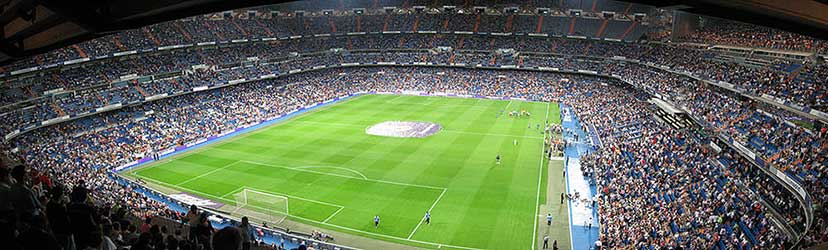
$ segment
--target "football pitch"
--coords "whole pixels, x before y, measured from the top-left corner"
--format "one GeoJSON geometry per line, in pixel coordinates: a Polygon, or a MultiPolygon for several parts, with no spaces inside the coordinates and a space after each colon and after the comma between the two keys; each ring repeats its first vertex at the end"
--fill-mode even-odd
{"type": "Polygon", "coordinates": [[[256,218],[267,217],[274,225],[283,219],[324,229],[422,248],[473,249],[531,249],[536,240],[539,204],[546,202],[548,161],[543,152],[543,125],[545,121],[560,124],[558,103],[397,95],[362,95],[319,108],[281,122],[192,150],[128,172],[124,175],[235,207],[231,212],[256,218]],[[436,123],[443,127],[438,133],[422,138],[403,138],[368,135],[366,128],[387,121],[415,121],[436,123]],[[530,112],[532,116],[512,117],[506,114],[513,110],[530,112]],[[424,221],[426,210],[431,212],[430,224],[424,221]],[[375,227],[373,217],[380,216],[380,225],[375,227]],[[496,155],[501,155],[502,162],[497,164],[496,155]]]}

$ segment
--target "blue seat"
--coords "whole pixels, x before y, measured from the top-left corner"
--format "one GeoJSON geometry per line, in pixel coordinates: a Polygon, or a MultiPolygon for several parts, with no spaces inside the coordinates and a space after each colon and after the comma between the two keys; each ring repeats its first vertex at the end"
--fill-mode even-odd
{"type": "Polygon", "coordinates": [[[751,242],[751,243],[755,245],[756,244],[756,240],[753,232],[741,221],[739,221],[738,224],[739,226],[751,242]]]}

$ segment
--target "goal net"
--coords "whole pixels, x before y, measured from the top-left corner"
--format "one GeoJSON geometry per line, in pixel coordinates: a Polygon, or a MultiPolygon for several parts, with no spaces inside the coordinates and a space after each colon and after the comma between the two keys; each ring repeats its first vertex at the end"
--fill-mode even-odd
{"type": "Polygon", "coordinates": [[[288,197],[249,189],[244,189],[234,195],[236,203],[236,208],[233,214],[238,214],[265,221],[272,223],[280,224],[289,213],[288,197]]]}

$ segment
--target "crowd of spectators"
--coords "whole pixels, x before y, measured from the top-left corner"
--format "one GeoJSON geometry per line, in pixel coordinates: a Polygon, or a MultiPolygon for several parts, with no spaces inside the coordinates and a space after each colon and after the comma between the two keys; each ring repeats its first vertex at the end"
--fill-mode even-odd
{"type": "MultiPolygon", "coordinates": [[[[424,53],[385,53],[327,54],[294,58],[269,64],[260,64],[253,67],[187,70],[179,78],[171,78],[154,81],[135,81],[123,83],[119,85],[112,84],[51,98],[46,102],[27,109],[20,109],[5,113],[3,119],[9,119],[4,128],[6,132],[31,124],[70,114],[84,113],[111,104],[140,102],[146,97],[161,94],[171,94],[190,90],[194,87],[207,86],[225,81],[254,76],[306,68],[316,65],[329,65],[339,63],[366,63],[387,61],[408,62],[424,62],[446,64],[453,63],[476,64],[486,66],[515,65],[554,67],[575,70],[590,70],[609,74],[619,72],[622,77],[630,77],[626,80],[645,82],[651,90],[660,92],[667,96],[681,95],[694,92],[680,90],[692,85],[682,84],[690,81],[672,74],[662,73],[656,78],[652,70],[646,70],[636,64],[616,64],[598,60],[529,56],[514,57],[514,55],[491,53],[442,53],[438,54],[424,53]],[[661,82],[650,82],[654,79],[661,82]]],[[[194,54],[203,59],[189,59],[185,56],[185,61],[204,65],[208,63],[218,63],[225,67],[241,65],[242,58],[278,58],[279,54],[267,56],[268,44],[250,47],[209,49],[194,54]]],[[[160,54],[157,59],[140,59],[136,62],[127,61],[122,68],[129,72],[135,68],[142,72],[140,65],[153,69],[183,67],[186,63],[177,64],[177,66],[153,66],[154,61],[164,65],[173,56],[188,53],[160,54]]],[[[574,46],[561,46],[565,48],[579,48],[596,52],[604,50],[609,51],[609,46],[579,42],[571,42],[574,46]]],[[[49,77],[39,77],[41,83],[43,79],[62,79],[56,74],[67,72],[67,76],[78,75],[88,76],[81,73],[85,67],[54,73],[49,77]],[[79,72],[72,75],[73,70],[79,72]]],[[[662,46],[650,55],[642,58],[663,58],[671,48],[662,46]]],[[[821,77],[826,66],[814,65],[816,77],[821,77]]],[[[717,72],[709,67],[695,70],[701,72],[717,72]]],[[[773,89],[763,85],[755,85],[759,89],[773,89]]],[[[739,68],[733,65],[724,65],[719,68],[739,68]]],[[[820,149],[823,145],[817,144],[815,148],[820,149]]],[[[818,95],[815,100],[824,100],[818,95]]],[[[104,79],[115,78],[104,76],[104,79]]],[[[117,71],[118,65],[112,70],[117,71]]],[[[379,40],[394,40],[383,38],[379,40]]],[[[711,75],[716,73],[705,73],[711,75]]]]}
{"type": "MultiPolygon", "coordinates": [[[[203,42],[225,41],[258,38],[269,38],[321,34],[341,34],[357,32],[412,31],[457,31],[491,33],[507,32],[557,34],[569,35],[570,16],[546,16],[542,19],[533,10],[522,15],[500,15],[478,14],[467,8],[461,13],[417,13],[411,10],[388,13],[381,9],[371,9],[364,15],[356,15],[350,11],[337,11],[335,15],[322,15],[320,11],[307,15],[272,15],[268,12],[252,16],[242,10],[226,16],[221,13],[192,17],[121,32],[60,49],[19,62],[9,68],[18,69],[41,65],[48,65],[85,57],[89,58],[120,52],[203,42]]],[[[634,40],[644,32],[646,26],[633,25],[629,16],[618,15],[607,22],[620,25],[609,25],[611,30],[603,33],[616,35],[610,38],[634,40]],[[631,26],[633,32],[624,32],[631,26]]],[[[597,34],[600,26],[595,25],[587,26],[578,25],[577,29],[586,35],[597,34]]]]}
{"type": "Polygon", "coordinates": [[[602,245],[612,248],[633,247],[638,249],[683,247],[690,248],[724,249],[781,248],[788,240],[782,232],[767,220],[765,212],[759,202],[751,198],[730,181],[726,173],[710,161],[714,155],[706,145],[710,139],[688,130],[676,130],[652,117],[652,105],[637,98],[636,92],[610,85],[590,88],[574,88],[585,93],[574,94],[575,98],[569,99],[582,122],[595,126],[602,139],[603,147],[596,152],[582,157],[582,165],[588,178],[593,179],[599,192],[598,206],[602,245]]]}
{"type": "MultiPolygon", "coordinates": [[[[5,249],[100,249],[104,250],[127,249],[151,250],[200,249],[254,249],[271,250],[284,249],[284,242],[266,244],[261,239],[263,231],[252,227],[245,216],[238,225],[222,225],[222,229],[215,229],[208,213],[200,211],[194,204],[186,215],[173,212],[160,205],[150,204],[136,206],[135,202],[149,199],[133,192],[122,193],[109,189],[102,189],[101,183],[63,182],[47,173],[28,168],[15,160],[11,160],[4,155],[0,165],[0,222],[2,231],[0,235],[5,249]],[[125,195],[122,200],[113,200],[106,197],[125,195]]],[[[298,249],[307,249],[303,241],[298,249]]]]}
{"type": "MultiPolygon", "coordinates": [[[[195,66],[226,68],[268,62],[282,65],[278,69],[273,66],[257,69],[283,72],[300,68],[310,64],[329,65],[333,62],[348,63],[354,62],[367,63],[381,61],[422,62],[446,64],[455,63],[478,64],[486,66],[515,65],[525,67],[551,67],[570,70],[613,71],[625,70],[638,64],[589,58],[593,63],[577,62],[580,56],[599,57],[621,56],[668,67],[714,81],[724,81],[758,95],[769,94],[801,106],[825,109],[828,91],[823,83],[828,74],[828,66],[820,63],[807,63],[792,71],[787,71],[771,66],[760,68],[715,60],[716,53],[679,46],[600,42],[583,40],[555,39],[520,37],[499,37],[416,34],[389,34],[346,37],[309,38],[216,47],[198,47],[182,50],[164,51],[153,54],[137,55],[83,64],[37,74],[5,79],[6,88],[3,92],[3,105],[24,102],[36,109],[21,109],[25,105],[5,106],[8,111],[2,114],[8,117],[24,118],[6,123],[8,127],[1,129],[6,132],[58,117],[82,113],[110,104],[140,101],[146,97],[171,91],[170,85],[145,84],[146,81],[120,81],[138,76],[161,78],[189,71],[195,66]],[[404,58],[385,52],[388,56],[365,56],[358,51],[388,49],[405,50],[418,49],[421,54],[414,55],[410,52],[404,58]],[[433,54],[425,51],[440,46],[455,47],[458,51],[433,54]],[[335,59],[328,55],[329,49],[346,49],[353,52],[340,53],[335,59]],[[555,53],[555,56],[530,54],[520,56],[520,52],[533,52],[555,53]],[[702,58],[705,63],[685,64],[702,58]],[[43,94],[56,89],[61,91],[43,94]],[[296,53],[308,54],[300,57],[296,53]],[[298,60],[303,63],[290,64],[298,60]],[[492,49],[504,49],[512,52],[492,49]]],[[[178,89],[189,90],[187,84],[179,84],[178,89]]],[[[188,82],[188,79],[172,79],[178,83],[188,82]]],[[[194,76],[209,77],[209,75],[190,74],[194,76]]]]}
{"type": "Polygon", "coordinates": [[[688,41],[700,43],[729,45],[787,50],[806,51],[824,53],[828,53],[828,42],[815,38],[790,32],[783,31],[771,28],[718,19],[707,19],[709,20],[700,30],[685,35],[682,39],[688,41]]]}
{"type": "MultiPolygon", "coordinates": [[[[307,105],[361,91],[387,91],[412,90],[477,95],[506,96],[571,104],[583,122],[594,126],[606,148],[583,159],[602,194],[599,203],[602,238],[611,246],[685,246],[709,248],[778,247],[789,241],[767,221],[764,206],[738,186],[746,186],[782,214],[796,230],[803,231],[804,219],[790,193],[732,152],[713,153],[706,146],[713,138],[670,128],[653,119],[648,94],[655,94],[687,111],[704,126],[749,148],[771,166],[779,168],[802,185],[813,198],[817,218],[806,238],[808,243],[825,242],[825,203],[828,199],[828,134],[825,128],[812,129],[790,122],[791,114],[684,76],[642,64],[606,58],[623,57],[687,72],[705,79],[728,82],[755,94],[770,94],[806,107],[825,108],[828,103],[828,65],[809,61],[790,71],[770,66],[760,67],[718,60],[719,53],[703,49],[673,45],[605,42],[575,39],[444,34],[369,34],[348,36],[314,37],[265,42],[202,46],[145,53],[90,62],[4,79],[0,132],[4,134],[63,116],[83,114],[111,104],[125,104],[123,108],[36,129],[6,142],[20,154],[23,164],[71,189],[86,188],[97,208],[107,212],[116,204],[125,211],[140,211],[139,216],[180,217],[163,205],[109,179],[106,171],[150,154],[251,123],[259,122],[307,105]],[[436,67],[338,67],[343,64],[393,62],[410,64],[545,67],[571,71],[581,70],[615,76],[635,87],[622,87],[619,81],[577,74],[436,67]],[[224,87],[227,82],[320,67],[327,68],[224,87]],[[144,99],[162,95],[180,95],[150,102],[144,99]],[[49,94],[43,92],[62,88],[66,91],[49,94]],[[453,49],[437,51],[440,46],[453,49]]],[[[325,16],[250,18],[237,15],[230,18],[196,17],[119,33],[49,53],[9,68],[48,64],[103,53],[207,41],[329,33],[413,30],[504,32],[535,32],[534,17],[482,16],[471,14],[381,14],[356,16],[325,16]]],[[[757,30],[758,38],[734,35],[736,28],[718,30],[700,31],[728,36],[693,35],[695,39],[716,43],[742,43],[757,40],[767,43],[746,45],[788,49],[819,48],[821,40],[806,46],[772,41],[801,39],[780,33],[757,30]]],[[[561,150],[560,141],[548,141],[553,153],[561,150]]],[[[557,25],[550,19],[540,26],[541,32],[553,32],[543,25],[557,25]]],[[[38,197],[49,197],[41,186],[38,197]]]]}
{"type": "MultiPolygon", "coordinates": [[[[629,87],[625,90],[601,83],[600,79],[586,76],[535,72],[489,71],[443,68],[372,67],[368,68],[337,68],[298,74],[272,80],[265,80],[175,97],[56,125],[25,134],[15,139],[15,145],[23,154],[26,163],[46,171],[54,170],[61,180],[94,180],[94,189],[121,189],[115,197],[128,197],[136,194],[106,178],[105,171],[155,152],[237,127],[264,120],[303,106],[359,91],[396,91],[401,89],[477,95],[508,96],[547,101],[563,101],[571,104],[585,122],[595,125],[602,140],[616,150],[627,153],[627,159],[619,158],[614,161],[628,160],[630,165],[648,161],[645,155],[629,147],[649,145],[681,145],[650,150],[675,154],[670,157],[660,157],[661,161],[678,161],[685,162],[662,171],[675,172],[681,167],[693,165],[708,155],[699,155],[700,143],[684,145],[686,159],[678,157],[680,147],[694,139],[664,137],[673,133],[655,123],[646,111],[648,107],[641,95],[629,87]]],[[[644,244],[636,237],[652,237],[647,244],[721,244],[743,247],[750,238],[750,244],[762,246],[781,243],[775,231],[769,231],[755,202],[749,202],[739,190],[715,188],[717,176],[707,176],[697,182],[712,181],[706,184],[711,193],[716,190],[727,197],[735,196],[740,198],[712,200],[710,211],[702,211],[711,216],[730,216],[728,222],[679,220],[680,216],[654,224],[666,227],[652,232],[611,232],[609,227],[604,229],[605,237],[618,240],[615,244],[644,244]],[[692,237],[694,230],[723,231],[704,237],[692,237]],[[745,225],[744,231],[732,230],[740,222],[745,225]],[[665,237],[672,234],[683,235],[680,239],[665,237]],[[750,231],[750,237],[739,232],[750,231]],[[722,213],[719,208],[732,209],[722,213]],[[734,219],[734,212],[741,215],[734,219]]],[[[202,77],[227,80],[271,72],[263,69],[272,65],[260,65],[252,68],[233,68],[207,72],[196,71],[190,75],[207,74],[202,77]]],[[[649,69],[640,67],[622,72],[622,79],[654,90],[669,89],[662,86],[676,83],[676,81],[651,82],[664,72],[649,71],[650,77],[633,77],[649,69]]],[[[326,55],[324,59],[312,58],[307,65],[314,65],[314,60],[342,60],[342,55],[326,55]]],[[[421,58],[429,54],[395,54],[394,58],[421,58]]],[[[670,191],[670,200],[674,199],[681,185],[670,191]]],[[[384,54],[368,53],[363,57],[389,57],[384,54]]],[[[572,60],[565,64],[593,63],[589,61],[572,60]]],[[[304,57],[292,61],[292,65],[303,64],[304,57]]],[[[690,88],[674,86],[676,92],[690,88]]],[[[606,167],[613,164],[595,164],[594,167],[606,167]]],[[[659,177],[647,181],[671,180],[659,177]]],[[[615,207],[606,206],[607,214],[615,207]]],[[[601,225],[614,225],[611,220],[601,225]]],[[[641,211],[631,210],[626,213],[636,213],[641,211]]],[[[663,183],[666,189],[671,183],[663,183]]],[[[609,188],[615,184],[605,183],[609,188]]]]}

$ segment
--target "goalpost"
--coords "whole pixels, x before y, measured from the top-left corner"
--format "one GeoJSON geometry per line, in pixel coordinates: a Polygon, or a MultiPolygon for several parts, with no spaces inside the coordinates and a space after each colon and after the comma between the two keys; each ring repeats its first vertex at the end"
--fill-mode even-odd
{"type": "Polygon", "coordinates": [[[247,216],[272,222],[279,224],[289,215],[289,201],[288,197],[245,188],[234,195],[236,203],[236,208],[233,212],[234,214],[239,213],[247,216]]]}

